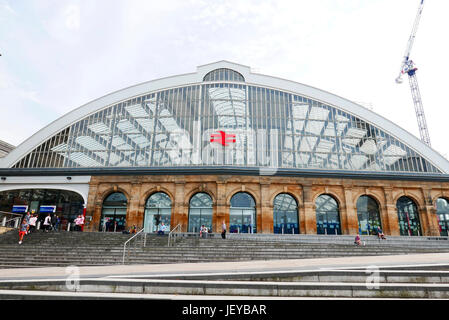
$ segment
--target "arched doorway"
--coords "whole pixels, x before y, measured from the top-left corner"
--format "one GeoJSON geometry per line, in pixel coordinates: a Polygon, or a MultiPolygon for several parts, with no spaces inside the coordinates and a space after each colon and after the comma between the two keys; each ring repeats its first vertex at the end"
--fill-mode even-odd
{"type": "Polygon", "coordinates": [[[315,200],[316,210],[317,234],[329,234],[333,235],[337,234],[341,234],[341,229],[339,213],[339,209],[337,201],[331,196],[326,194],[322,194],[315,200]]]}
{"type": "Polygon", "coordinates": [[[256,233],[256,215],[255,202],[252,196],[245,192],[239,192],[234,195],[231,199],[230,216],[230,226],[229,231],[232,233],[256,233]]]}
{"type": "Polygon", "coordinates": [[[213,231],[212,230],[212,210],[213,202],[211,197],[206,193],[197,193],[190,199],[189,206],[189,211],[188,232],[199,232],[202,225],[208,228],[209,232],[213,231]]]}
{"type": "Polygon", "coordinates": [[[283,193],[276,196],[274,200],[273,209],[273,230],[275,234],[299,234],[299,224],[297,204],[296,200],[292,196],[288,194],[283,193]]]}
{"type": "MultiPolygon", "coordinates": [[[[39,215],[39,221],[43,222],[43,220],[48,213],[56,215],[60,218],[60,223],[59,230],[66,230],[70,222],[73,226],[74,219],[79,215],[83,215],[85,204],[82,196],[76,192],[67,190],[55,189],[17,189],[0,192],[0,211],[17,213],[32,212],[39,215]]],[[[85,226],[91,222],[86,219],[85,226]]]]}
{"type": "Polygon", "coordinates": [[[103,200],[102,212],[99,229],[100,231],[111,232],[120,232],[126,229],[126,225],[127,203],[127,198],[122,192],[116,192],[111,194],[103,200]]]}
{"type": "Polygon", "coordinates": [[[158,192],[153,194],[147,199],[145,207],[144,226],[144,232],[150,233],[158,231],[159,226],[163,223],[166,228],[166,230],[170,230],[171,214],[172,202],[169,196],[165,193],[161,192],[158,192]]]}
{"type": "Polygon", "coordinates": [[[381,226],[380,213],[378,203],[372,197],[365,195],[361,195],[357,201],[357,211],[359,231],[360,234],[372,235],[376,234],[377,227],[383,228],[381,226]]]}
{"type": "Polygon", "coordinates": [[[397,207],[399,226],[401,236],[418,236],[422,235],[422,233],[418,211],[417,207],[413,200],[405,196],[401,196],[397,201],[397,207]]]}
{"type": "Polygon", "coordinates": [[[439,223],[440,229],[440,235],[443,236],[448,236],[449,234],[449,201],[444,198],[438,198],[436,202],[436,212],[439,223]]]}

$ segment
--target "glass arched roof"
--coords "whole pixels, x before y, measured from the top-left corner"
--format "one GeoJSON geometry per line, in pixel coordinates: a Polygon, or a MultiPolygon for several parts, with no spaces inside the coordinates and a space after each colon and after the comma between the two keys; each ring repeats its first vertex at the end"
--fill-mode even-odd
{"type": "Polygon", "coordinates": [[[313,98],[306,94],[275,87],[272,83],[250,82],[243,77],[245,70],[234,71],[230,68],[211,68],[196,81],[188,81],[182,86],[182,76],[170,80],[178,85],[152,90],[142,89],[143,93],[98,107],[64,126],[55,133],[46,137],[15,161],[12,168],[25,168],[173,167],[177,166],[199,168],[203,166],[269,167],[291,169],[314,169],[371,172],[440,173],[443,172],[414,147],[382,127],[338,105],[339,97],[335,99],[336,103],[326,103],[320,98],[313,98]]]}

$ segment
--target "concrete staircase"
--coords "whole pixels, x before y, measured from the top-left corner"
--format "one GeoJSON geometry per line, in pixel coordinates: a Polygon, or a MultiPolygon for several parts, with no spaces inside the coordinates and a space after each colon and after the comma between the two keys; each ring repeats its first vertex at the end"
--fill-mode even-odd
{"type": "MultiPolygon", "coordinates": [[[[199,239],[197,235],[185,233],[180,236],[174,246],[167,247],[167,236],[148,235],[145,248],[141,246],[141,242],[135,246],[131,245],[126,258],[125,264],[147,264],[239,261],[285,259],[299,259],[356,256],[391,255],[440,252],[449,252],[449,242],[447,238],[407,237],[390,237],[386,240],[381,241],[374,237],[361,237],[366,242],[366,246],[360,247],[354,245],[352,236],[285,235],[245,234],[230,234],[226,240],[221,239],[220,234],[211,234],[208,239],[199,239]]],[[[0,235],[0,268],[65,266],[72,265],[83,266],[98,265],[122,264],[123,244],[132,236],[119,233],[82,232],[51,232],[47,233],[39,231],[25,237],[24,242],[19,246],[17,231],[12,231],[0,235]]]]}
{"type": "Polygon", "coordinates": [[[320,299],[324,298],[345,299],[449,299],[449,264],[434,267],[404,268],[387,267],[375,270],[359,269],[321,270],[254,272],[241,272],[190,274],[186,273],[174,275],[113,276],[98,278],[80,278],[77,289],[68,287],[66,279],[0,280],[0,299],[169,299],[210,299],[231,300],[260,298],[267,299],[289,299],[293,298],[320,299]]]}

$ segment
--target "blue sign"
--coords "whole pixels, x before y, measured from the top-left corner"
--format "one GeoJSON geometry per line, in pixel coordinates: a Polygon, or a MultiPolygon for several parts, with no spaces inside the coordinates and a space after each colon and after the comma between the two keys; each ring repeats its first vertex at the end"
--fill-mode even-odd
{"type": "Polygon", "coordinates": [[[12,212],[13,213],[23,213],[27,212],[28,206],[26,205],[13,205],[12,212]]]}
{"type": "Polygon", "coordinates": [[[54,213],[56,210],[56,206],[40,206],[40,208],[39,212],[42,213],[54,213]]]}

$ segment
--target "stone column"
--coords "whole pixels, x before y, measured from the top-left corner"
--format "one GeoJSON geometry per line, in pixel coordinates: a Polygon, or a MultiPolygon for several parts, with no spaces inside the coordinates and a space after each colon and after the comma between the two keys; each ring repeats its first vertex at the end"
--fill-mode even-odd
{"type": "Polygon", "coordinates": [[[301,231],[301,233],[310,234],[317,234],[316,217],[315,206],[313,202],[313,198],[312,185],[310,184],[302,184],[303,206],[303,211],[300,215],[300,220],[304,221],[304,227],[301,231]]]}
{"type": "Polygon", "coordinates": [[[221,226],[224,219],[227,227],[227,232],[229,232],[230,224],[229,207],[226,202],[226,182],[222,180],[216,181],[216,200],[214,204],[213,213],[216,218],[216,223],[214,232],[221,232],[221,226]]]}
{"type": "Polygon", "coordinates": [[[270,182],[260,182],[261,204],[261,213],[256,217],[261,219],[260,224],[258,222],[259,233],[273,233],[273,206],[270,202],[270,182]]]}
{"type": "Polygon", "coordinates": [[[423,218],[421,222],[423,231],[423,235],[430,236],[440,236],[440,233],[438,219],[436,212],[435,206],[433,204],[431,194],[432,194],[430,189],[424,189],[422,190],[425,206],[420,209],[420,217],[423,218]]]}
{"type": "Polygon", "coordinates": [[[393,188],[389,187],[384,187],[385,203],[385,209],[382,210],[382,218],[383,226],[382,224],[383,230],[386,235],[399,236],[400,234],[398,217],[396,205],[393,200],[393,188]]]}
{"type": "Polygon", "coordinates": [[[88,226],[83,230],[90,231],[98,231],[98,221],[96,227],[95,224],[95,216],[96,212],[95,201],[96,195],[97,197],[98,185],[96,184],[90,184],[89,187],[89,192],[87,202],[85,205],[86,207],[86,217],[91,216],[93,220],[89,222],[88,226]]]}
{"type": "Polygon", "coordinates": [[[101,217],[102,211],[102,204],[101,200],[96,200],[94,206],[93,219],[90,226],[89,231],[99,231],[101,217]]]}
{"type": "Polygon", "coordinates": [[[344,186],[345,206],[346,210],[342,209],[341,211],[342,219],[342,234],[346,234],[355,235],[358,233],[358,219],[356,207],[354,205],[352,189],[351,187],[345,187],[344,186]]]}
{"type": "Polygon", "coordinates": [[[128,229],[136,225],[139,230],[143,227],[143,212],[139,212],[141,211],[139,207],[140,203],[141,189],[141,183],[137,182],[132,182],[131,187],[130,200],[128,203],[128,207],[126,221],[126,228],[128,229]]]}
{"type": "Polygon", "coordinates": [[[175,181],[175,185],[174,206],[172,211],[171,222],[172,220],[170,227],[171,229],[175,228],[178,224],[181,224],[181,231],[187,232],[188,224],[188,214],[186,211],[184,199],[185,195],[185,181],[175,181]]]}

